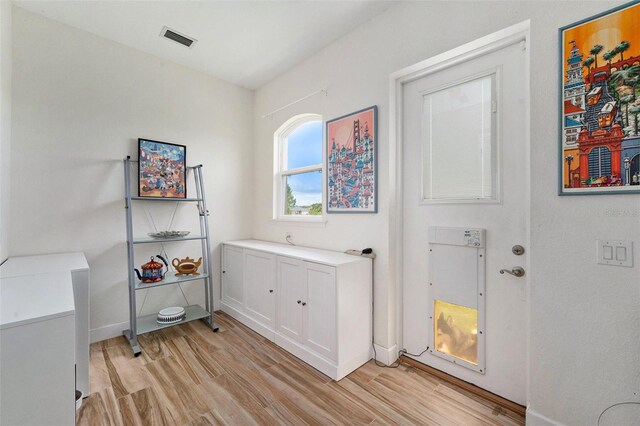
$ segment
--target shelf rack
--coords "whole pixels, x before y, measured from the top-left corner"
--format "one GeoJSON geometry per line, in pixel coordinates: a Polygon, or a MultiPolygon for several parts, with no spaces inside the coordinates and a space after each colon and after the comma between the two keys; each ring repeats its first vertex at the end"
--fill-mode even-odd
{"type": "Polygon", "coordinates": [[[187,167],[187,174],[190,170],[194,176],[197,198],[158,198],[131,196],[131,164],[139,162],[127,156],[124,160],[126,226],[128,265],[129,313],[129,329],[124,330],[123,334],[128,340],[136,357],[140,355],[141,350],[137,340],[137,336],[146,333],[199,319],[204,320],[215,333],[219,328],[213,320],[212,269],[208,215],[202,175],[202,165],[187,167]],[[202,259],[202,272],[198,275],[179,275],[169,270],[162,281],[155,283],[141,283],[134,274],[134,246],[138,244],[167,243],[189,240],[197,240],[201,241],[202,259]],[[200,235],[194,235],[178,238],[133,238],[133,221],[132,217],[133,201],[170,202],[196,202],[199,214],[200,235]],[[185,319],[177,323],[171,324],[160,324],[156,322],[157,314],[138,317],[136,311],[136,291],[200,280],[204,282],[205,298],[205,308],[198,305],[185,306],[186,315],[185,319]]]}
{"type": "MultiPolygon", "coordinates": [[[[185,236],[187,237],[171,238],[148,238],[134,239],[131,244],[161,243],[166,242],[182,241],[193,240],[205,240],[209,237],[205,236],[185,236]]],[[[175,201],[176,200],[170,200],[175,201]]]]}

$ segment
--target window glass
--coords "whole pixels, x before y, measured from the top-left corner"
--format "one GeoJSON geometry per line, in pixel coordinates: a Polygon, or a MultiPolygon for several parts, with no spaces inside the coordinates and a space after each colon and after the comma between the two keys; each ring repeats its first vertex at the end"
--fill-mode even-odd
{"type": "Polygon", "coordinates": [[[274,134],[275,151],[280,156],[275,166],[274,218],[286,219],[297,216],[294,220],[304,220],[305,215],[310,221],[319,221],[323,213],[323,180],[322,176],[323,168],[323,131],[322,116],[315,114],[302,114],[292,118],[283,124],[274,134]]]}
{"type": "Polygon", "coordinates": [[[493,130],[494,120],[492,108],[494,76],[490,75],[443,89],[423,96],[423,135],[423,174],[422,178],[423,200],[483,200],[496,198],[495,160],[496,156],[495,135],[493,130]]]}
{"type": "Polygon", "coordinates": [[[322,215],[322,175],[321,171],[312,171],[314,172],[303,173],[286,176],[286,181],[285,214],[290,215],[322,215]]]}
{"type": "Polygon", "coordinates": [[[322,121],[313,121],[302,124],[287,136],[287,169],[299,168],[322,163],[322,121]]]}

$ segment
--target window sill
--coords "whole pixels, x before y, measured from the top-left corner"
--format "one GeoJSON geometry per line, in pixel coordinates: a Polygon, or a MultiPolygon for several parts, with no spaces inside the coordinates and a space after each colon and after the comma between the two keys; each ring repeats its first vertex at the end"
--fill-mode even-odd
{"type": "Polygon", "coordinates": [[[294,225],[304,227],[325,227],[327,222],[324,217],[315,217],[311,218],[307,216],[308,217],[285,217],[275,218],[271,220],[271,224],[282,225],[294,225]]]}

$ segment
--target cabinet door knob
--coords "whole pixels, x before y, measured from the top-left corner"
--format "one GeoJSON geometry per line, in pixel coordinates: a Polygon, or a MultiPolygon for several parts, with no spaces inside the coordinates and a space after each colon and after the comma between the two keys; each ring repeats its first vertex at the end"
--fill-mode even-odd
{"type": "Polygon", "coordinates": [[[223,270],[222,273],[225,274],[227,272],[223,270]]]}
{"type": "Polygon", "coordinates": [[[273,293],[275,291],[271,289],[270,288],[269,293],[273,293]]]}
{"type": "Polygon", "coordinates": [[[308,303],[304,302],[303,301],[302,306],[304,306],[308,303]]]}
{"type": "Polygon", "coordinates": [[[298,299],[297,304],[301,304],[301,300],[299,300],[298,299]]]}

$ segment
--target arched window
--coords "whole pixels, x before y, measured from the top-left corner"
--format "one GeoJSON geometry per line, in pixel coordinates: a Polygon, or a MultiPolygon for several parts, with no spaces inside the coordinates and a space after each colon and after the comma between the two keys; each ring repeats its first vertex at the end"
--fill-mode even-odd
{"type": "Polygon", "coordinates": [[[274,134],[274,218],[308,221],[320,220],[323,213],[323,184],[322,173],[323,169],[322,116],[315,114],[302,114],[294,117],[283,124],[274,134]]]}

